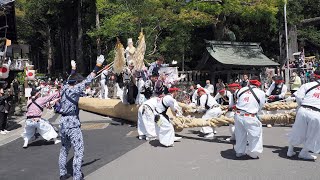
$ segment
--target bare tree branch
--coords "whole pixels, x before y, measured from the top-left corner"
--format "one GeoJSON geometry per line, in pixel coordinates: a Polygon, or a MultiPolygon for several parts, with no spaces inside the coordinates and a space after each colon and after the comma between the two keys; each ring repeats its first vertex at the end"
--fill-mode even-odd
{"type": "Polygon", "coordinates": [[[300,25],[306,25],[304,26],[309,25],[316,25],[320,24],[320,17],[314,17],[316,18],[311,18],[302,20],[300,21],[300,25]]]}
{"type": "Polygon", "coordinates": [[[154,55],[157,51],[157,41],[161,33],[161,30],[155,37],[154,43],[154,47],[152,52],[147,55],[148,56],[154,55]]]}

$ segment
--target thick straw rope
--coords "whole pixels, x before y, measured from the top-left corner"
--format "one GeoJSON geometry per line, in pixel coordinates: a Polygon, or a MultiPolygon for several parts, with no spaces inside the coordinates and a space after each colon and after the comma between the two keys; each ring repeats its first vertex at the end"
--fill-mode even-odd
{"type": "MultiPolygon", "coordinates": [[[[176,131],[179,132],[183,130],[185,128],[202,127],[207,126],[215,127],[219,127],[226,124],[234,124],[234,119],[225,116],[221,116],[217,118],[212,118],[208,120],[206,120],[199,118],[192,118],[180,116],[181,117],[175,117],[171,120],[173,125],[174,125],[176,131]]],[[[296,113],[294,112],[289,112],[291,113],[281,114],[275,114],[259,115],[258,117],[262,123],[263,124],[293,124],[295,120],[295,117],[296,113]]]]}
{"type": "MultiPolygon", "coordinates": [[[[274,102],[272,103],[266,103],[264,106],[263,110],[271,111],[282,110],[289,110],[296,109],[298,106],[298,104],[294,102],[274,102]]],[[[183,103],[179,103],[179,106],[181,106],[184,112],[188,115],[194,115],[194,113],[196,109],[196,107],[188,106],[188,105],[183,103]]],[[[221,108],[223,111],[228,109],[228,106],[221,106],[221,108]]]]}

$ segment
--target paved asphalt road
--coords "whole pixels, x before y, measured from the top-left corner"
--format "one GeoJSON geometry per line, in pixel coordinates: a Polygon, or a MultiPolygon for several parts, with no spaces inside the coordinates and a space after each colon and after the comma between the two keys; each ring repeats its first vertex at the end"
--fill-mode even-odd
{"type": "MultiPolygon", "coordinates": [[[[21,138],[0,147],[0,180],[55,180],[59,179],[58,162],[59,151],[61,144],[54,145],[53,142],[47,142],[40,138],[30,144],[27,149],[22,149],[23,139],[21,138]]],[[[89,174],[99,168],[143,143],[136,138],[127,134],[136,129],[126,124],[122,125],[117,124],[111,124],[110,120],[88,113],[82,113],[80,119],[86,118],[85,123],[83,123],[83,127],[89,127],[85,125],[90,122],[88,119],[95,122],[105,122],[110,124],[105,129],[93,130],[85,130],[83,131],[85,146],[85,151],[82,170],[85,175],[89,174]]],[[[72,152],[69,154],[68,171],[72,173],[72,152]]]]}
{"type": "MultiPolygon", "coordinates": [[[[228,127],[222,127],[218,129],[218,133],[214,140],[206,140],[198,136],[198,129],[187,129],[177,134],[184,138],[172,148],[165,148],[159,145],[157,141],[146,142],[137,140],[135,129],[127,124],[111,124],[112,120],[109,118],[105,118],[90,113],[82,112],[80,117],[83,122],[83,128],[88,129],[96,127],[105,129],[84,130],[85,152],[83,167],[83,171],[87,180],[161,180],[182,179],[184,180],[205,179],[279,179],[283,180],[288,179],[319,179],[320,175],[320,161],[313,162],[300,160],[296,157],[290,159],[286,157],[286,136],[290,131],[291,127],[284,127],[264,128],[264,154],[257,160],[253,160],[248,158],[236,159],[233,150],[233,144],[223,140],[229,135],[228,127]],[[98,122],[101,124],[89,124],[93,122],[98,122]],[[101,123],[109,123],[107,127],[101,123]]],[[[56,145],[39,140],[32,143],[28,149],[22,149],[22,140],[21,138],[0,147],[0,180],[54,180],[58,179],[58,159],[60,144],[56,145]]],[[[71,173],[72,160],[69,160],[69,169],[71,173]]],[[[297,152],[302,148],[296,148],[297,152]]],[[[69,158],[72,158],[72,154],[69,154],[69,158]]]]}

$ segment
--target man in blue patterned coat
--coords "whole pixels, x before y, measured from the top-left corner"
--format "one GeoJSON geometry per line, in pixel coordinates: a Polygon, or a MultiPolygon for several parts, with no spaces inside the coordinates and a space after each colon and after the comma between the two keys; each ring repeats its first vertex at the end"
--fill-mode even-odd
{"type": "MultiPolygon", "coordinates": [[[[73,167],[73,180],[79,180],[83,179],[83,175],[81,171],[81,167],[82,163],[84,149],[83,138],[82,133],[80,128],[81,124],[79,118],[79,113],[78,102],[80,97],[82,93],[85,89],[88,84],[93,80],[101,66],[104,61],[103,55],[100,55],[97,59],[97,63],[92,73],[88,75],[86,79],[79,83],[77,83],[79,80],[77,74],[73,73],[68,77],[67,83],[62,89],[61,94],[61,98],[60,102],[61,106],[60,112],[62,116],[59,123],[61,136],[62,146],[60,150],[59,162],[60,176],[60,180],[68,179],[71,175],[67,173],[66,165],[67,161],[67,156],[72,144],[74,150],[73,167]]],[[[71,62],[73,72],[74,72],[76,68],[75,62],[71,62]]]]}

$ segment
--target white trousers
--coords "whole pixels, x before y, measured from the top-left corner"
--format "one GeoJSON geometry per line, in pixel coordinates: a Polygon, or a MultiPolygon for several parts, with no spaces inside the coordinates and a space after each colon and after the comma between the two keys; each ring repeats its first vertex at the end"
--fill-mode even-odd
{"type": "Polygon", "coordinates": [[[304,145],[304,148],[306,148],[310,151],[314,152],[315,153],[319,153],[320,151],[320,112],[315,111],[302,107],[300,107],[297,112],[295,121],[292,128],[292,132],[290,133],[289,140],[289,144],[296,146],[302,144],[304,145]]]}
{"type": "Polygon", "coordinates": [[[139,136],[146,135],[144,136],[151,137],[155,137],[157,136],[155,128],[156,127],[154,119],[154,113],[151,108],[145,105],[143,105],[139,107],[138,112],[138,132],[139,136]]]}
{"type": "Polygon", "coordinates": [[[102,80],[100,81],[101,85],[100,98],[103,99],[108,99],[108,87],[109,86],[105,85],[105,80],[102,80]]]}
{"type": "Polygon", "coordinates": [[[167,119],[162,115],[160,115],[160,119],[157,123],[156,129],[158,133],[158,137],[159,141],[162,145],[167,146],[173,145],[174,141],[175,133],[173,125],[170,123],[168,119],[167,119]]]}
{"type": "MultiPolygon", "coordinates": [[[[229,131],[231,135],[231,139],[235,139],[235,126],[233,124],[229,124],[229,131]]],[[[234,118],[235,114],[233,111],[232,112],[228,112],[226,113],[226,117],[230,118],[234,118]]]]}
{"type": "Polygon", "coordinates": [[[24,127],[24,132],[22,135],[23,138],[27,138],[29,140],[34,136],[36,128],[37,128],[38,133],[46,140],[48,141],[54,138],[57,138],[58,135],[52,126],[48,121],[41,119],[37,122],[31,119],[27,119],[26,122],[25,129],[24,127]]]}
{"type": "MultiPolygon", "coordinates": [[[[205,114],[202,117],[202,119],[208,120],[212,118],[219,117],[222,113],[222,111],[220,107],[215,107],[217,108],[214,108],[207,110],[205,114]]],[[[213,128],[210,126],[205,126],[207,127],[202,127],[200,131],[205,134],[213,133],[214,132],[214,128],[213,128]]]]}
{"type": "Polygon", "coordinates": [[[236,153],[245,153],[249,152],[258,156],[258,155],[262,153],[263,149],[262,128],[262,123],[259,121],[257,117],[253,117],[241,116],[237,113],[236,112],[235,119],[235,134],[236,142],[235,149],[236,153]],[[248,142],[248,147],[247,145],[248,142]]]}

